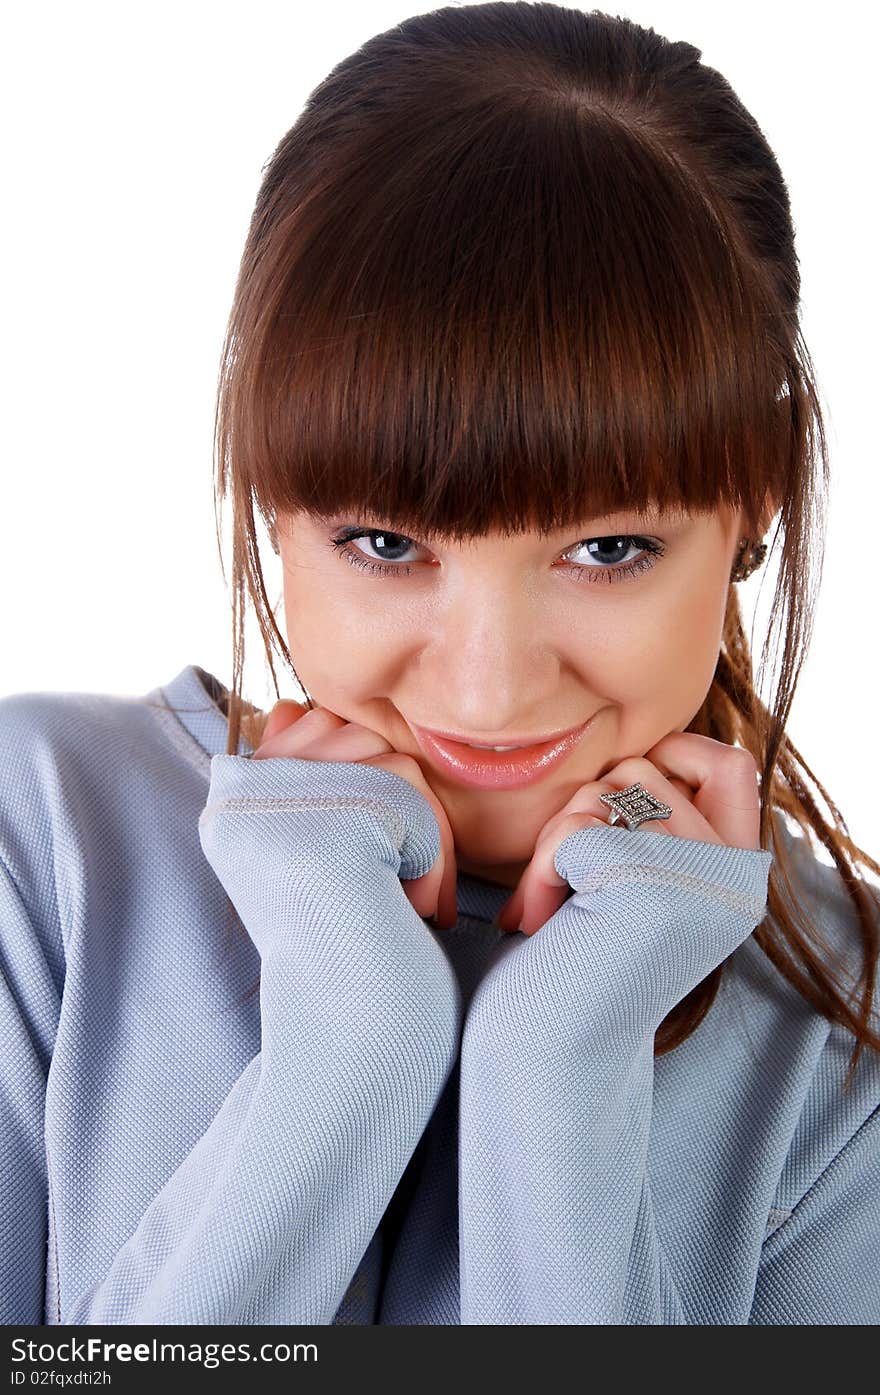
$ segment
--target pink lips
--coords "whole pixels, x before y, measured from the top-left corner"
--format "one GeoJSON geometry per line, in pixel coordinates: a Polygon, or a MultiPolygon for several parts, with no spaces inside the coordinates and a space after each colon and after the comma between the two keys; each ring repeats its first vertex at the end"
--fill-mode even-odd
{"type": "Polygon", "coordinates": [[[507,789],[526,786],[539,780],[560,764],[572,750],[593,720],[591,719],[554,740],[507,752],[475,749],[462,743],[439,737],[423,728],[410,724],[423,753],[437,768],[462,785],[480,788],[507,789]]]}

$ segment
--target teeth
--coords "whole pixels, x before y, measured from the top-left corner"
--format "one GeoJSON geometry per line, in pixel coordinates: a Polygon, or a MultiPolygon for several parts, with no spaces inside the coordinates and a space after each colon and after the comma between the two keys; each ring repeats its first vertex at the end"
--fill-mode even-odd
{"type": "Polygon", "coordinates": [[[517,746],[489,746],[477,745],[473,743],[465,743],[473,749],[481,749],[497,751],[508,751],[521,748],[517,746]]]}

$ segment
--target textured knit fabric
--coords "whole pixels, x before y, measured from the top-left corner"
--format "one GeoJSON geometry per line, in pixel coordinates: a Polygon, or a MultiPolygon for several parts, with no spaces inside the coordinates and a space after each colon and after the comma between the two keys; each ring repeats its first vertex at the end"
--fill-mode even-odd
{"type": "MultiPolygon", "coordinates": [[[[0,700],[0,1321],[8,1323],[309,1324],[873,1324],[880,1321],[880,1063],[866,1051],[849,1093],[841,1091],[853,1038],[818,1014],[766,959],[751,934],[765,914],[771,853],[604,825],[569,834],[554,858],[573,894],[534,936],[504,935],[493,921],[510,890],[460,874],[458,925],[436,932],[411,908],[400,881],[428,871],[441,846],[432,807],[403,777],[357,763],[251,758],[250,746],[226,756],[226,725],[214,677],[193,664],[143,698],[23,692],[0,700]],[[721,991],[693,1036],[655,1060],[653,1032],[674,1004],[724,960],[721,991]]],[[[786,829],[817,926],[845,969],[858,963],[856,923],[836,872],[786,829]]]]}

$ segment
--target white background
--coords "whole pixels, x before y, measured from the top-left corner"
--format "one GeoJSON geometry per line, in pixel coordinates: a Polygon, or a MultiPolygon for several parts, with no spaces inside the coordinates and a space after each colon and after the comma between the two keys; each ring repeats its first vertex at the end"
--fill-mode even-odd
{"type": "MultiPolygon", "coordinates": [[[[211,455],[215,377],[237,269],[263,166],[313,88],[334,64],[368,38],[424,7],[405,3],[164,3],[23,5],[6,13],[2,109],[8,209],[4,221],[3,445],[0,565],[4,601],[0,693],[43,690],[143,693],[194,662],[231,681],[230,606],[215,544],[211,455]]],[[[724,73],[762,128],[781,163],[791,196],[802,276],[803,331],[817,370],[829,434],[833,477],[824,576],[812,648],[788,726],[792,739],[842,810],[857,841],[879,855],[875,751],[878,480],[874,327],[877,319],[875,190],[877,9],[841,2],[830,11],[794,3],[717,5],[653,1],[607,8],[702,48],[703,61],[724,73]]],[[[272,698],[256,626],[249,625],[246,694],[261,704],[272,698]]],[[[746,613],[770,601],[767,568],[739,587],[746,613]]],[[[278,563],[265,549],[269,597],[281,597],[278,563]]],[[[281,693],[297,697],[291,678],[281,693]]]]}

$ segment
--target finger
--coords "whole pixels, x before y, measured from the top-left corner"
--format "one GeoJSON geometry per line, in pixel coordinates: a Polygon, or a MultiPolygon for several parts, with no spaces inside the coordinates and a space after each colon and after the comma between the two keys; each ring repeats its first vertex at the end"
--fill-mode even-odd
{"type": "Polygon", "coordinates": [[[512,895],[504,905],[498,915],[498,925],[506,931],[516,932],[519,928],[523,915],[526,891],[534,874],[532,870],[535,854],[542,841],[551,836],[553,832],[565,819],[569,811],[569,807],[574,801],[570,800],[567,805],[555,815],[543,826],[532,854],[532,858],[522,874],[512,895]]]}
{"type": "MultiPolygon", "coordinates": [[[[544,840],[552,836],[554,832],[572,812],[596,812],[595,797],[591,794],[585,795],[586,786],[578,789],[572,797],[542,828],[532,855],[533,860],[538,846],[544,840]]],[[[532,860],[523,872],[512,895],[504,905],[498,915],[498,925],[506,931],[517,931],[523,916],[525,890],[529,882],[532,860]]]]}
{"type": "Polygon", "coordinates": [[[529,936],[547,922],[571,895],[572,889],[567,882],[556,870],[554,862],[555,853],[560,844],[572,833],[591,826],[600,824],[605,821],[590,813],[576,812],[566,815],[551,837],[540,837],[531,861],[523,877],[520,923],[523,934],[529,936]]]}
{"type": "Polygon", "coordinates": [[[431,869],[419,878],[400,879],[407,896],[420,916],[435,919],[439,928],[448,929],[453,928],[457,921],[456,869],[454,858],[445,839],[441,838],[441,850],[431,869]]]}
{"type": "MultiPolygon", "coordinates": [[[[580,807],[597,815],[602,822],[608,823],[613,810],[598,797],[603,794],[617,793],[635,784],[640,784],[657,800],[667,805],[672,812],[663,818],[647,819],[637,827],[664,835],[719,843],[723,840],[694,804],[692,792],[686,780],[682,791],[681,783],[677,786],[647,757],[627,757],[605,775],[602,780],[582,787],[578,794],[581,798],[580,807]]],[[[615,826],[626,829],[626,822],[622,818],[615,826]]]]}
{"type": "Polygon", "coordinates": [[[457,923],[457,870],[452,833],[444,810],[413,757],[395,751],[392,745],[372,729],[346,720],[326,708],[316,708],[300,714],[262,742],[255,756],[261,758],[296,756],[303,759],[346,761],[377,765],[401,776],[418,788],[433,808],[441,836],[441,851],[432,868],[420,878],[402,880],[410,902],[421,916],[436,916],[443,928],[450,928],[457,923]]]}
{"type": "Polygon", "coordinates": [[[432,867],[419,878],[402,879],[405,887],[412,890],[411,902],[421,915],[427,917],[434,916],[441,928],[452,928],[457,922],[457,869],[452,831],[445,810],[427,781],[417,761],[409,755],[392,751],[388,755],[363,762],[378,765],[400,775],[417,788],[433,809],[440,834],[440,851],[432,867]]]}
{"type": "Polygon", "coordinates": [[[280,700],[273,707],[264,726],[261,738],[261,745],[268,740],[300,719],[308,709],[304,705],[292,700],[280,700]]]}
{"type": "Polygon", "coordinates": [[[437,915],[437,911],[442,880],[442,854],[440,854],[429,871],[417,878],[400,878],[401,884],[407,897],[419,915],[426,919],[437,915]]]}
{"type": "Polygon", "coordinates": [[[455,926],[458,919],[457,894],[457,866],[454,839],[446,811],[435,793],[425,780],[425,792],[431,803],[436,815],[441,838],[441,851],[443,863],[436,906],[435,918],[440,926],[447,929],[455,926]]]}
{"type": "Polygon", "coordinates": [[[454,885],[450,891],[448,875],[449,860],[438,857],[435,867],[421,877],[413,879],[400,879],[405,893],[416,911],[422,918],[434,920],[438,928],[449,929],[454,928],[458,918],[454,885]]]}
{"type": "Polygon", "coordinates": [[[523,873],[511,895],[502,907],[497,916],[497,922],[500,928],[506,931],[517,931],[520,922],[522,907],[522,884],[525,873],[523,873]]]}
{"type": "Polygon", "coordinates": [[[431,912],[430,887],[426,885],[424,877],[416,879],[400,879],[404,894],[418,915],[423,918],[430,918],[431,912]]]}
{"type": "Polygon", "coordinates": [[[694,733],[673,732],[667,735],[646,753],[646,758],[665,775],[679,777],[694,790],[693,805],[725,844],[756,850],[760,847],[760,773],[757,762],[749,751],[694,733]]]}
{"type": "MultiPolygon", "coordinates": [[[[603,780],[583,785],[543,828],[531,860],[513,894],[499,914],[498,923],[506,931],[516,930],[521,923],[524,933],[532,933],[564,903],[572,889],[562,890],[553,860],[558,845],[572,832],[593,822],[607,824],[610,811],[599,799],[600,794],[611,793],[638,782],[672,809],[672,815],[664,821],[649,821],[650,831],[703,841],[724,842],[723,831],[707,817],[697,802],[700,790],[700,772],[706,770],[706,753],[694,752],[686,763],[681,758],[681,750],[676,751],[676,774],[672,773],[672,751],[662,751],[669,737],[652,748],[650,756],[627,758],[607,772],[603,780]],[[571,815],[584,814],[585,819],[571,821],[571,815]]],[[[700,736],[699,741],[709,741],[710,746],[734,752],[738,750],[700,736]]],[[[736,845],[758,847],[757,826],[755,822],[753,842],[736,845]]],[[[694,733],[674,733],[689,742],[694,733]]],[[[719,760],[719,753],[712,752],[709,757],[719,760]]]]}
{"type": "Polygon", "coordinates": [[[262,742],[255,755],[261,758],[293,756],[301,758],[322,759],[331,757],[322,755],[328,737],[348,725],[345,720],[326,708],[315,708],[305,713],[262,742]]]}
{"type": "Polygon", "coordinates": [[[300,752],[301,757],[306,759],[345,762],[364,762],[367,758],[380,756],[393,751],[393,746],[378,733],[360,724],[348,723],[343,726],[316,734],[305,744],[300,752]]]}
{"type": "Polygon", "coordinates": [[[457,889],[457,864],[454,848],[454,841],[450,838],[448,846],[444,851],[444,873],[437,914],[439,924],[444,928],[452,928],[457,924],[458,918],[457,889]]]}
{"type": "Polygon", "coordinates": [[[670,784],[682,794],[689,802],[693,802],[695,791],[682,780],[671,776],[667,775],[670,784]]]}
{"type": "Polygon", "coordinates": [[[448,929],[454,927],[458,920],[457,897],[457,868],[454,840],[447,814],[439,798],[428,783],[420,766],[412,757],[404,757],[411,763],[413,780],[430,804],[435,814],[440,835],[441,849],[440,854],[431,871],[426,875],[434,900],[429,902],[429,914],[433,914],[440,928],[448,929]]]}
{"type": "Polygon", "coordinates": [[[666,835],[720,842],[720,838],[690,802],[688,787],[677,787],[644,757],[626,759],[611,769],[601,781],[589,782],[579,787],[565,805],[542,829],[531,860],[522,877],[514,897],[503,913],[503,928],[510,930],[520,926],[524,935],[532,934],[558,910],[572,891],[555,870],[554,856],[559,845],[573,832],[595,824],[607,824],[610,811],[599,796],[618,791],[638,782],[674,811],[668,819],[650,823],[650,829],[666,835]]]}
{"type": "Polygon", "coordinates": [[[432,869],[423,878],[429,889],[426,915],[433,915],[440,928],[449,929],[455,926],[458,918],[457,903],[457,866],[454,851],[454,842],[445,812],[431,790],[426,795],[431,803],[437,819],[441,842],[441,851],[432,869]]]}

